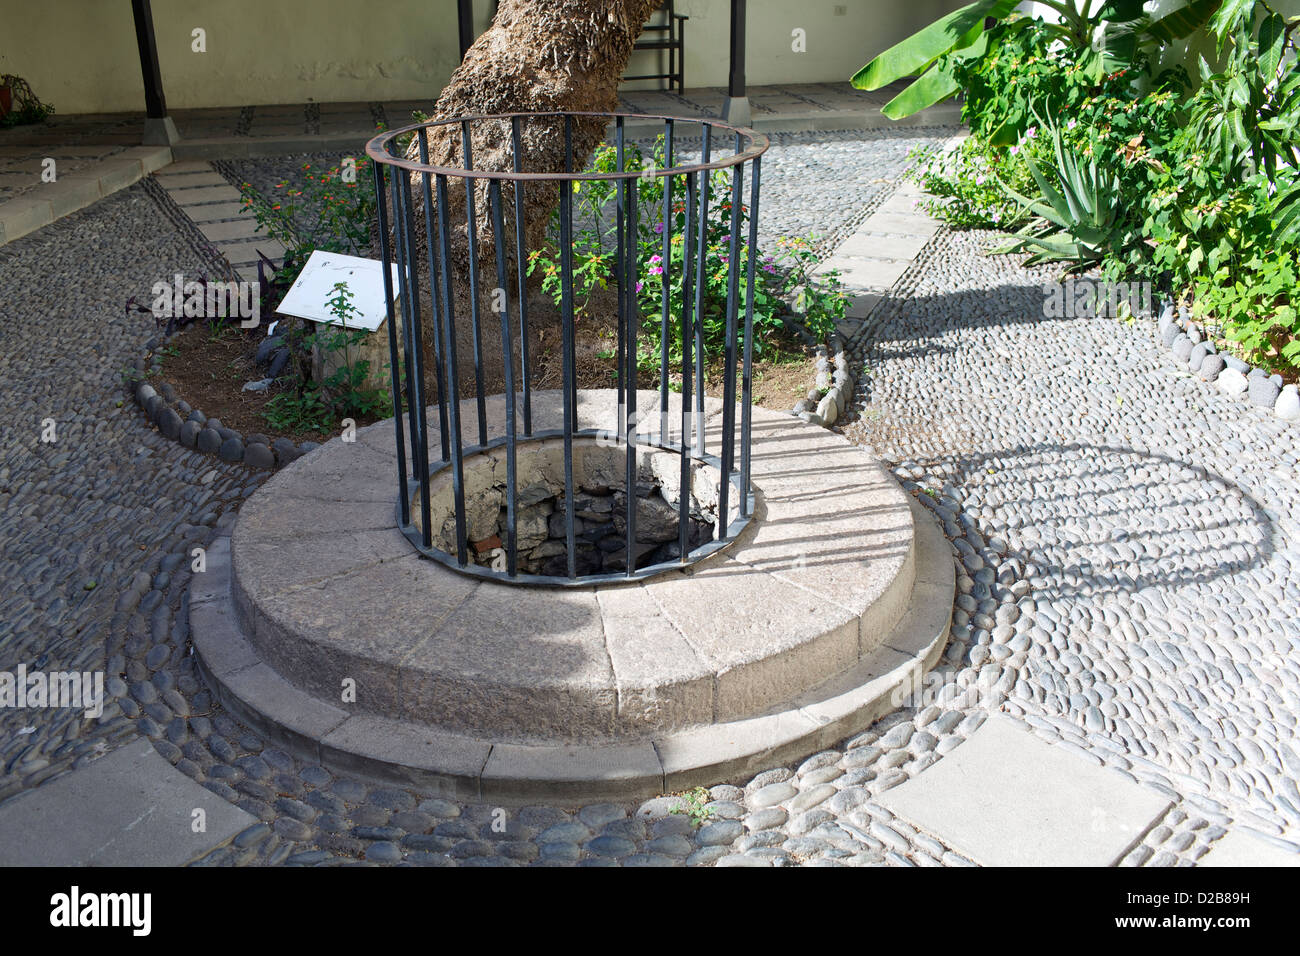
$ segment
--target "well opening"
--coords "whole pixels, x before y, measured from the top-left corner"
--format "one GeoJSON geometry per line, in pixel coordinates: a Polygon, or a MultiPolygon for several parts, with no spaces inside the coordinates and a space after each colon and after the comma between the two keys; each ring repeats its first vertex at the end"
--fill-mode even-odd
{"type": "MultiPolygon", "coordinates": [[[[687,480],[685,508],[682,499],[681,455],[675,450],[647,444],[636,447],[634,498],[636,502],[631,549],[632,574],[628,575],[626,445],[606,437],[577,437],[572,444],[574,578],[569,578],[569,531],[563,435],[516,443],[513,512],[517,553],[515,577],[527,583],[563,585],[636,580],[682,566],[684,529],[685,553],[693,560],[727,545],[735,535],[717,527],[721,470],[708,460],[692,460],[687,480]]],[[[507,449],[503,443],[463,458],[464,539],[468,542],[466,565],[459,565],[455,483],[449,467],[434,472],[429,484],[431,547],[423,553],[459,570],[507,577],[512,505],[507,449]]],[[[415,512],[405,533],[419,546],[424,526],[420,510],[415,512]]],[[[740,494],[733,482],[732,495],[740,494]]]]}

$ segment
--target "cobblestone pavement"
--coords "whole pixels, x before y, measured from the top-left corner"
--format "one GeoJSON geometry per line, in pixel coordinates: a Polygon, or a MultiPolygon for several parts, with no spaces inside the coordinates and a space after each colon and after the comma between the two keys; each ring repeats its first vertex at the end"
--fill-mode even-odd
{"type": "MultiPolygon", "coordinates": [[[[170,612],[188,580],[187,549],[205,544],[222,512],[257,486],[263,476],[186,451],[148,428],[120,385],[122,368],[129,367],[153,332],[152,321],[124,315],[128,295],[147,296],[152,283],[177,271],[193,277],[213,270],[164,219],[139,185],[0,249],[0,299],[7,304],[0,351],[0,574],[0,652],[3,669],[108,670],[110,689],[122,691],[121,672],[140,682],[149,673],[127,668],[126,657],[149,658],[154,667],[181,664],[183,637],[174,627],[170,612]]],[[[0,799],[61,773],[136,733],[136,707],[109,704],[99,721],[85,720],[79,711],[0,709],[0,799]]],[[[192,694],[199,689],[191,672],[176,667],[155,682],[157,694],[192,694]]]]}
{"type": "MultiPolygon", "coordinates": [[[[955,126],[901,129],[830,131],[769,134],[772,145],[763,160],[760,217],[760,248],[773,251],[777,236],[816,236],[820,243],[830,246],[865,216],[868,206],[886,192],[908,166],[908,154],[919,146],[936,147],[957,131],[955,126]]],[[[303,165],[308,163],[315,169],[335,167],[345,153],[321,153],[216,162],[215,166],[233,186],[246,182],[266,196],[280,195],[275,184],[287,180],[294,189],[305,183],[303,165]]],[[[679,164],[699,161],[699,135],[692,139],[678,130],[676,156],[679,164]]],[[[634,140],[644,153],[650,151],[654,138],[634,140]]],[[[715,144],[718,150],[731,148],[730,144],[715,144]]],[[[305,224],[311,217],[303,211],[302,220],[305,224]]]]}
{"type": "Polygon", "coordinates": [[[61,711],[0,711],[0,800],[37,785],[139,732],[181,771],[262,821],[200,861],[207,864],[634,865],[966,865],[970,861],[890,814],[874,798],[956,748],[992,711],[1002,710],[1083,759],[1101,761],[1176,799],[1176,806],[1125,862],[1158,866],[1191,863],[1229,827],[1250,827],[1287,848],[1297,820],[1295,733],[1297,712],[1296,623],[1285,609],[1297,607],[1294,427],[1241,409],[1177,371],[1150,343],[1149,331],[1096,321],[1041,321],[1041,275],[979,255],[979,237],[941,234],[903,281],[903,295],[876,315],[861,418],[846,433],[876,446],[943,522],[963,571],[942,686],[835,749],[695,797],[707,819],[697,828],[681,795],[630,805],[495,809],[337,776],[269,746],[217,707],[195,676],[188,643],[188,554],[234,523],[236,506],[262,478],[163,441],[121,397],[117,376],[152,330],[122,319],[122,300],[173,272],[211,269],[185,236],[165,223],[145,188],[135,187],[0,251],[0,294],[19,307],[5,329],[0,520],[2,666],[107,668],[112,701],[97,722],[61,711]],[[56,419],[59,441],[41,444],[41,421],[56,419]]]}
{"type": "Polygon", "coordinates": [[[1008,696],[1001,709],[1082,758],[1105,763],[1180,803],[1127,862],[1172,863],[1199,856],[1230,821],[1291,852],[1300,852],[1300,662],[1300,480],[1300,428],[1231,400],[1189,374],[1154,343],[1154,321],[1042,318],[1047,269],[1025,270],[1013,258],[981,256],[990,234],[942,233],[928,248],[869,330],[863,415],[846,432],[875,449],[943,523],[959,561],[959,594],[949,655],[960,681],[981,681],[990,670],[1008,696]]]}

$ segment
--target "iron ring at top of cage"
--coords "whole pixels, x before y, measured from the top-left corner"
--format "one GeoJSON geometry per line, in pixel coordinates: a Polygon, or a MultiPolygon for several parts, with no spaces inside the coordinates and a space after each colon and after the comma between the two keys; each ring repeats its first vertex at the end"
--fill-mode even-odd
{"type": "Polygon", "coordinates": [[[672,116],[657,114],[574,111],[549,111],[499,114],[486,114],[423,122],[380,133],[366,143],[365,152],[373,161],[413,172],[459,178],[512,181],[549,182],[562,181],[627,180],[678,176],[687,173],[726,169],[749,162],[767,151],[771,142],[766,135],[751,128],[734,126],[711,118],[672,116]],[[728,131],[749,143],[744,150],[703,163],[607,172],[587,171],[528,171],[468,169],[462,166],[440,166],[400,157],[388,151],[387,147],[404,135],[443,126],[460,126],[485,121],[573,117],[603,118],[607,120],[654,120],[677,124],[683,123],[696,124],[703,129],[728,131]]]}

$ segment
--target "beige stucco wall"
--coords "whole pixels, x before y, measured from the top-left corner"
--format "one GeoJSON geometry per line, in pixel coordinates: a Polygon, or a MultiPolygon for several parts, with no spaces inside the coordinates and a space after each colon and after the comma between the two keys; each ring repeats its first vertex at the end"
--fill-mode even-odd
{"type": "MultiPolygon", "coordinates": [[[[454,0],[156,0],[152,6],[165,92],[170,109],[260,104],[434,98],[459,59],[454,0]],[[192,52],[192,32],[198,26],[206,31],[206,53],[192,52]]],[[[142,79],[128,0],[0,0],[0,71],[24,75],[38,95],[63,114],[143,109],[142,79]]],[[[747,72],[750,85],[796,82],[844,81],[874,54],[960,4],[960,0],[748,0],[747,72]],[[792,51],[792,30],[806,30],[807,52],[792,51]]],[[[729,3],[725,0],[679,0],[678,10],[688,15],[686,77],[688,86],[725,86],[728,72],[729,3]]],[[[485,28],[492,9],[491,0],[475,0],[478,29],[485,28]]],[[[630,65],[629,72],[646,72],[643,62],[630,65]]]]}
{"type": "MultiPolygon", "coordinates": [[[[170,109],[318,101],[368,101],[434,97],[458,62],[456,0],[153,0],[152,9],[165,95],[170,109]],[[206,53],[192,52],[192,29],[206,30],[206,53]]],[[[0,0],[0,71],[26,76],[37,95],[64,113],[143,110],[143,88],[130,4],[127,0],[0,0]]],[[[489,0],[476,0],[476,14],[484,27],[491,8],[489,0]]]]}
{"type": "MultiPolygon", "coordinates": [[[[748,0],[746,70],[749,85],[845,81],[876,54],[948,12],[965,4],[961,0],[748,0]],[[795,29],[805,30],[806,52],[793,52],[795,29]]],[[[677,0],[676,11],[691,17],[686,25],[686,86],[724,87],[727,83],[729,64],[730,3],[725,0],[677,0]]],[[[631,74],[654,72],[644,68],[650,53],[641,53],[628,68],[631,74]]]]}

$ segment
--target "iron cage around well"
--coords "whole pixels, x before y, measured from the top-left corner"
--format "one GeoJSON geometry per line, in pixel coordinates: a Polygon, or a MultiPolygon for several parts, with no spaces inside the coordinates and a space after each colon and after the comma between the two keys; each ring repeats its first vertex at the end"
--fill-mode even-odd
{"type": "Polygon", "coordinates": [[[398,525],[419,552],[460,572],[507,582],[541,585],[576,585],[633,580],[688,565],[727,546],[751,520],[751,375],[761,156],[769,146],[763,135],[708,119],[575,112],[507,114],[432,121],[384,132],[366,144],[375,179],[379,242],[385,287],[397,463],[398,525]],[[612,180],[613,284],[617,292],[616,401],[609,402],[611,420],[579,426],[575,320],[574,185],[612,180]],[[560,396],[543,393],[562,412],[559,422],[533,421],[542,401],[531,366],[525,199],[547,188],[556,190],[561,378],[560,396]],[[577,512],[587,498],[575,480],[575,445],[587,449],[594,439],[622,462],[621,557],[607,534],[598,540],[608,556],[600,567],[583,566],[591,532],[577,512]],[[557,452],[552,544],[520,548],[521,504],[520,457],[546,439],[562,442],[563,481],[557,452]],[[677,458],[676,538],[649,547],[638,529],[640,471],[649,453],[677,458]],[[484,454],[505,460],[499,485],[499,543],[488,562],[472,538],[474,514],[467,514],[466,471],[484,454]],[[574,124],[596,120],[612,126],[613,169],[574,169],[574,124]],[[546,124],[565,150],[562,170],[530,169],[524,146],[531,124],[546,124]],[[484,343],[499,336],[504,380],[504,411],[493,422],[484,381],[484,343]],[[638,275],[659,283],[658,358],[638,352],[638,336],[654,334],[653,312],[643,313],[638,275]],[[722,360],[720,429],[706,442],[705,366],[722,360]],[[430,133],[441,126],[459,132],[461,167],[430,164],[430,133]],[[729,187],[729,230],[710,248],[710,191],[729,187]],[[630,168],[631,125],[638,136],[657,137],[661,166],[630,168]],[[474,163],[475,132],[492,123],[498,143],[496,169],[474,163]],[[638,373],[657,373],[657,422],[638,421],[637,408],[652,399],[638,392],[638,373]],[[721,356],[706,351],[705,310],[711,322],[726,322],[721,356]],[[658,209],[640,209],[638,183],[657,182],[658,209]],[[457,333],[468,318],[473,369],[457,354],[457,333]],[[465,191],[464,232],[451,222],[453,189],[465,191]],[[432,356],[437,402],[426,401],[425,348],[432,356]],[[723,282],[726,290],[722,316],[706,300],[706,289],[723,282]],[[645,214],[664,224],[649,245],[639,217],[645,214]],[[528,564],[545,549],[553,573],[539,573],[528,564]],[[688,142],[699,161],[680,165],[674,160],[688,142]],[[472,394],[460,400],[463,372],[474,375],[472,394]],[[479,291],[491,286],[494,307],[481,309],[479,291]],[[480,249],[480,220],[491,233],[488,250],[480,249]],[[468,309],[457,309],[457,288],[468,290],[468,309]],[[726,269],[705,271],[710,252],[726,269]],[[697,487],[704,474],[715,476],[714,488],[697,487]],[[462,428],[463,407],[475,421],[462,428]]]}

